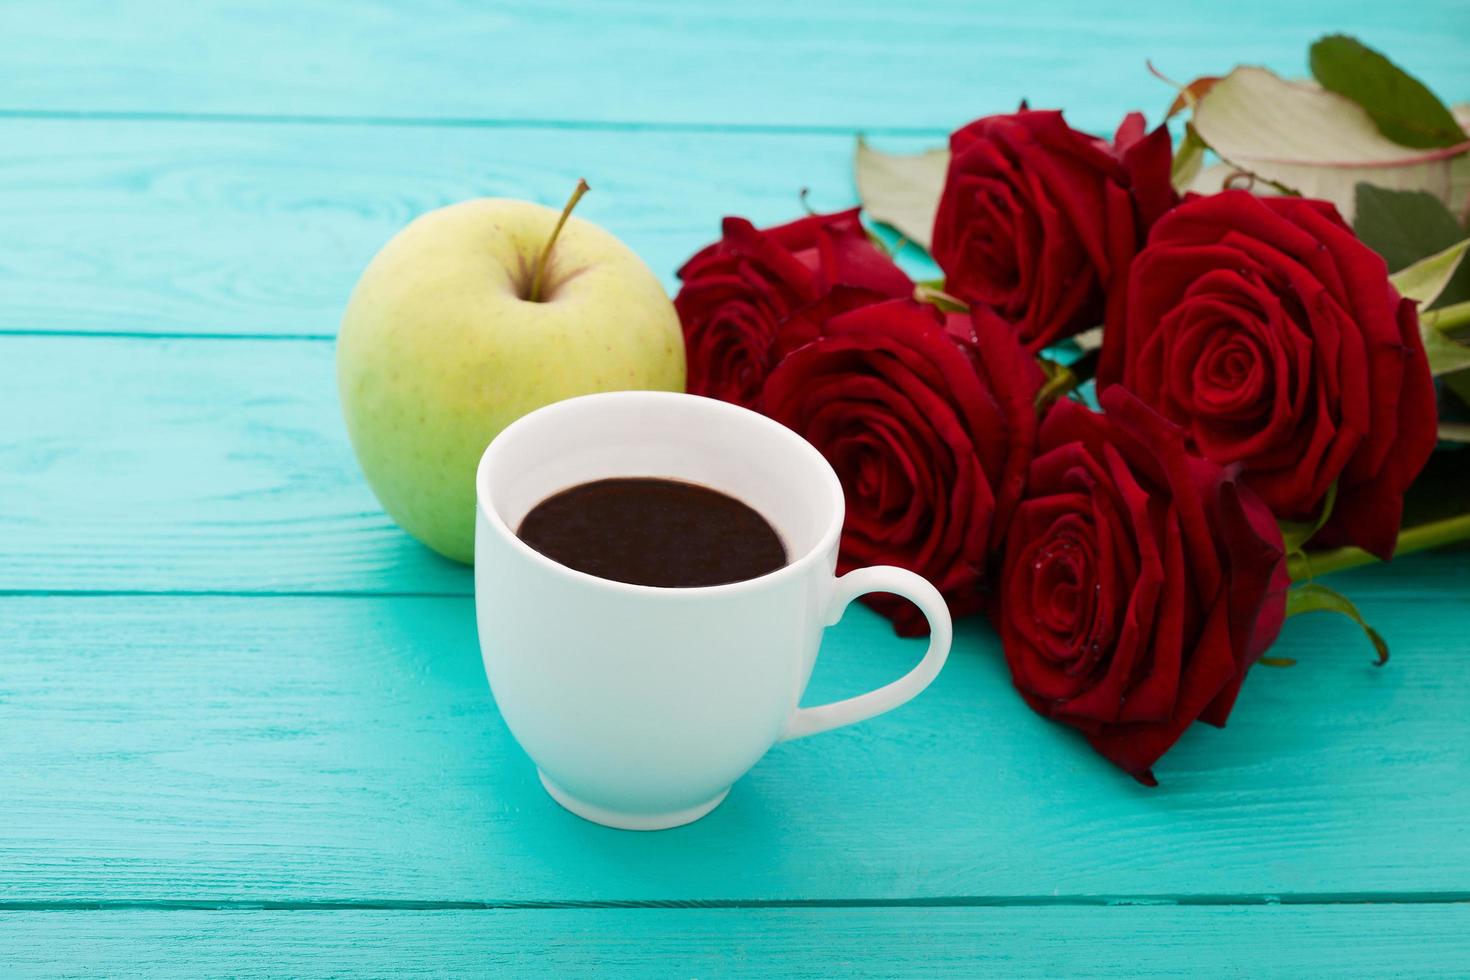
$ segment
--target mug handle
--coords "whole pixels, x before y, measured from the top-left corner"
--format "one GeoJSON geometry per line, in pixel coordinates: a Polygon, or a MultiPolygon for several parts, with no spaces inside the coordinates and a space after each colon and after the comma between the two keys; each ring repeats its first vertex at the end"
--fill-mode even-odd
{"type": "Polygon", "coordinates": [[[912,601],[923,612],[930,626],[930,643],[921,662],[902,677],[868,693],[818,706],[794,710],[781,736],[781,742],[856,723],[889,711],[912,699],[934,680],[948,657],[952,639],[952,621],[943,598],[929,582],[915,573],[893,566],[873,566],[852,571],[836,580],[827,626],[836,625],[849,604],[860,595],[876,592],[894,593],[912,601]]]}

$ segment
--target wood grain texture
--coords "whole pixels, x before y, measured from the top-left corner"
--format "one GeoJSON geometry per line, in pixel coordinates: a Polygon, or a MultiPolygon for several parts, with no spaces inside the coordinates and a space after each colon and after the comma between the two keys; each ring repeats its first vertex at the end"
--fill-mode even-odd
{"type": "Polygon", "coordinates": [[[852,978],[883,977],[1170,977],[1187,976],[1314,977],[1461,977],[1470,949],[1470,905],[1223,908],[1120,907],[1116,908],[676,910],[296,911],[161,911],[0,913],[0,944],[11,978],[138,975],[165,977],[236,976],[559,976],[852,978]]]}
{"type": "MultiPolygon", "coordinates": [[[[415,593],[470,595],[470,570],[441,559],[419,546],[383,514],[357,469],[337,408],[332,346],[326,342],[239,339],[0,336],[0,591],[415,593]]],[[[1391,598],[1408,586],[1396,567],[1363,572],[1354,585],[1391,598]]],[[[1470,574],[1464,557],[1443,566],[1457,576],[1470,574]]]]}
{"type": "Polygon", "coordinates": [[[0,590],[359,591],[468,593],[472,588],[468,569],[440,558],[411,540],[382,513],[356,467],[337,406],[332,347],[329,343],[13,337],[0,341],[0,590]]]}
{"type": "Polygon", "coordinates": [[[1470,95],[1470,67],[1463,55],[1470,14],[1460,0],[1419,0],[1410,16],[1392,4],[1281,3],[1269,0],[1144,1],[1120,10],[1079,0],[1044,0],[1021,4],[833,0],[665,6],[638,0],[593,4],[571,0],[486,4],[465,0],[347,2],[305,7],[282,0],[245,5],[93,2],[54,4],[37,1],[0,7],[0,72],[7,82],[2,105],[13,110],[268,114],[755,126],[916,127],[945,131],[974,116],[1011,109],[1024,96],[1037,106],[1064,106],[1079,125],[1109,129],[1128,108],[1162,111],[1170,93],[1144,70],[1148,58],[1173,77],[1222,72],[1239,61],[1304,75],[1307,44],[1325,32],[1346,31],[1377,45],[1450,98],[1470,95]]]}
{"type": "MultiPolygon", "coordinates": [[[[803,185],[820,210],[851,204],[851,134],[863,129],[894,150],[930,144],[963,120],[1016,104],[1065,105],[1074,124],[1103,131],[1129,108],[1160,109],[1170,93],[1143,70],[1145,57],[1179,78],[1248,61],[1300,74],[1308,41],[1329,29],[1359,33],[1455,102],[1470,96],[1463,0],[1388,6],[1146,0],[1123,13],[1074,0],[1012,5],[864,2],[710,4],[397,2],[116,4],[0,4],[0,137],[0,657],[0,972],[7,976],[584,974],[646,976],[1462,975],[1470,953],[1470,714],[1470,563],[1463,553],[1428,555],[1335,578],[1394,645],[1394,661],[1378,670],[1354,626],[1326,615],[1292,620],[1275,651],[1300,665],[1253,674],[1227,731],[1192,730],[1157,770],[1164,785],[1148,791],[1105,765],[1073,734],[1035,717],[1012,692],[993,635],[971,620],[936,685],[911,705],[865,725],[775,749],[706,821],[661,835],[628,835],[580,822],[548,801],[494,709],[478,659],[468,572],[422,550],[384,518],[359,476],[337,417],[330,339],[351,286],[374,250],[415,215],[462,198],[497,193],[559,204],[578,175],[595,185],[581,212],[632,244],[671,289],[674,269],[733,212],[765,224],[796,217],[803,185]]],[[[809,701],[867,690],[907,669],[920,652],[861,607],[828,636],[809,701]]]]}
{"type": "MultiPolygon", "coordinates": [[[[946,671],[915,703],[859,727],[776,747],[712,816],[681,830],[643,836],[596,827],[559,810],[546,796],[494,710],[480,665],[469,598],[0,597],[5,658],[0,680],[0,902],[275,901],[665,902],[876,899],[1241,896],[1393,897],[1458,894],[1470,883],[1470,718],[1463,709],[1470,667],[1463,637],[1470,571],[1458,556],[1424,556],[1400,565],[1392,592],[1375,589],[1373,574],[1338,577],[1394,645],[1394,662],[1378,670],[1354,625],[1332,616],[1293,619],[1275,652],[1301,661],[1291,670],[1260,669],[1249,679],[1228,730],[1193,729],[1157,769],[1164,786],[1146,790],[1095,757],[1078,736],[1034,716],[1012,692],[992,634],[974,619],[964,625],[946,671]]],[[[808,700],[824,700],[876,687],[917,661],[920,643],[898,640],[875,614],[858,607],[827,639],[808,700]]]]}
{"type": "MultiPolygon", "coordinates": [[[[356,279],[378,248],[414,217],[440,206],[479,196],[509,196],[560,206],[579,176],[594,187],[577,212],[625,239],[673,290],[676,270],[693,252],[718,236],[721,217],[739,213],[765,225],[801,216],[800,190],[810,187],[812,207],[835,210],[854,204],[850,136],[449,129],[422,127],[161,124],[144,121],[0,120],[0,211],[7,217],[0,241],[0,331],[61,331],[333,335],[356,279]]],[[[928,141],[887,138],[887,148],[915,148],[928,141]]]]}

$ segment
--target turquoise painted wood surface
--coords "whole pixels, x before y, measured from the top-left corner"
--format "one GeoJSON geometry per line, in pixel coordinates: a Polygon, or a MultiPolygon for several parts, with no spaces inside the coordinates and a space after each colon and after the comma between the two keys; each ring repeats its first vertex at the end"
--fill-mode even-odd
{"type": "Polygon", "coordinates": [[[666,978],[778,977],[800,980],[851,978],[1097,977],[1276,976],[1325,978],[1401,976],[1414,963],[1413,977],[1464,977],[1463,963],[1452,958],[1470,927],[1470,905],[1402,906],[779,909],[627,909],[436,911],[366,910],[345,915],[335,911],[54,911],[0,915],[0,944],[23,939],[25,950],[8,965],[26,977],[127,974],[256,977],[331,975],[494,977],[532,973],[551,976],[624,976],[655,980],[666,978]],[[1431,961],[1425,950],[1445,952],[1431,961]]]}
{"type": "MultiPolygon", "coordinates": [[[[0,244],[0,330],[334,336],[342,309],[360,270],[383,243],[412,218],[436,207],[475,196],[512,196],[560,206],[580,175],[595,187],[577,210],[627,240],[672,289],[678,265],[718,234],[723,214],[744,214],[761,223],[785,221],[801,213],[800,191],[809,187],[812,207],[835,209],[852,205],[852,134],[604,131],[481,128],[123,120],[3,119],[10,144],[25,150],[0,157],[0,205],[8,234],[0,244]]],[[[884,147],[917,149],[939,138],[883,137],[884,147]]]]}
{"type": "MultiPolygon", "coordinates": [[[[1455,655],[1470,592],[1470,570],[1459,556],[1425,556],[1406,563],[1396,579],[1377,569],[1340,578],[1397,645],[1392,667],[1378,670],[1352,624],[1323,615],[1291,621],[1277,651],[1300,665],[1253,673],[1228,730],[1193,730],[1157,769],[1164,788],[1151,792],[1098,761],[1079,738],[1036,717],[1011,693],[993,635],[974,620],[962,627],[951,664],[919,701],[867,725],[777,747],[706,821],[658,836],[620,833],[581,822],[550,803],[494,710],[480,667],[471,600],[457,597],[41,596],[5,600],[11,654],[0,689],[10,756],[0,833],[1,903],[58,901],[627,902],[1114,899],[1143,900],[1469,898],[1470,717],[1463,709],[1470,658],[1455,655]]],[[[808,698],[813,703],[869,689],[909,668],[922,652],[860,606],[827,639],[808,698]]]]}
{"type": "MultiPolygon", "coordinates": [[[[357,474],[336,410],[330,338],[357,271],[378,246],[418,212],[488,192],[554,202],[584,173],[596,188],[583,207],[643,254],[664,280],[732,212],[766,223],[795,216],[802,186],[824,210],[853,202],[848,156],[859,129],[899,149],[934,142],[953,124],[1028,96],[1099,130],[1136,105],[1158,112],[1169,93],[1143,70],[1144,57],[1180,77],[1246,60],[1300,72],[1308,40],[1331,29],[1359,32],[1455,100],[1470,99],[1470,8],[1444,0],[1403,7],[1247,2],[1131,5],[1125,12],[1054,0],[1032,4],[481,4],[421,1],[378,5],[8,4],[0,8],[0,215],[0,969],[3,976],[600,973],[616,975],[1463,975],[1470,958],[1470,643],[1470,554],[1433,554],[1337,577],[1394,644],[1394,662],[1380,671],[1350,624],[1325,616],[1292,620],[1276,650],[1299,666],[1253,673],[1228,731],[1192,731],[1159,768],[1160,790],[1140,788],[1018,702],[985,626],[965,624],[950,666],[925,696],[890,717],[774,751],[706,822],[657,836],[626,835],[582,823],[549,803],[498,717],[477,660],[468,572],[421,550],[383,516],[357,474]]],[[[865,690],[909,667],[919,652],[861,607],[829,635],[809,699],[865,690]]]]}
{"type": "Polygon", "coordinates": [[[989,3],[954,0],[753,0],[739,4],[615,2],[478,3],[473,0],[373,0],[305,6],[284,0],[228,6],[179,0],[144,4],[91,2],[7,4],[0,11],[5,107],[13,112],[271,115],[469,120],[577,127],[618,124],[727,128],[920,129],[941,133],[984,111],[1008,110],[1024,96],[1036,104],[1065,106],[1079,124],[1110,128],[1127,108],[1163,109],[1171,95],[1143,69],[1148,58],[1173,77],[1212,73],[1242,61],[1302,72],[1307,44],[1326,31],[1346,30],[1394,53],[1438,90],[1463,98],[1470,94],[1470,68],[1463,54],[1470,13],[1459,0],[1421,0],[1410,7],[1381,3],[1282,3],[1277,0],[1140,0],[1121,7],[1078,0],[989,3]]]}

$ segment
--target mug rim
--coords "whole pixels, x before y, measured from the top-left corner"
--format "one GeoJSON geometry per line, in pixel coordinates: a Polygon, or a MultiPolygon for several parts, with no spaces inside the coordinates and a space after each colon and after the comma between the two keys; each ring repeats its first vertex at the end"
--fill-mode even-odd
{"type": "Polygon", "coordinates": [[[834,548],[845,520],[845,498],[839,478],[826,458],[807,440],[783,424],[744,407],[704,396],[681,392],[635,390],[590,393],[552,402],[521,415],[494,437],[484,451],[476,471],[476,508],[493,530],[524,556],[550,570],[616,591],[653,596],[694,598],[764,588],[805,572],[809,566],[834,548]],[[779,568],[756,577],[718,585],[685,587],[651,586],[608,579],[574,569],[548,557],[526,544],[508,525],[490,499],[489,478],[498,447],[509,433],[545,421],[547,415],[581,410],[590,403],[610,402],[657,401],[686,404],[697,402],[702,408],[740,418],[768,434],[764,437],[783,441],[813,461],[827,486],[832,505],[829,522],[814,545],[779,568]]]}

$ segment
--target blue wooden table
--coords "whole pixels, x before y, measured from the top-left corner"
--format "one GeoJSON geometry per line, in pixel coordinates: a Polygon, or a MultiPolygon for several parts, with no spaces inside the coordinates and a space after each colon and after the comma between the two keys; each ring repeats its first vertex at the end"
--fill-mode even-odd
{"type": "MultiPolygon", "coordinates": [[[[1145,57],[1180,79],[1250,61],[1301,74],[1308,41],[1344,29],[1389,52],[1449,99],[1470,99],[1470,11],[1461,0],[1366,5],[1229,0],[1201,4],[748,2],[736,5],[619,3],[95,3],[0,6],[0,975],[625,974],[634,976],[1095,974],[1466,975],[1470,956],[1470,554],[1429,554],[1335,578],[1393,643],[1393,663],[1377,670],[1357,628],[1331,616],[1293,619],[1276,650],[1298,666],[1252,672],[1228,729],[1190,731],[1147,790],[1098,760],[1079,738],[1034,716],[1011,691],[994,636],[971,621],[939,681],[913,704],[864,726],[777,747],[708,820],[660,835],[623,834],[581,822],[549,801],[497,715],[478,660],[469,573],[420,549],[382,514],[356,470],[336,406],[332,337],[350,287],[373,251],[417,213],[471,196],[506,195],[559,204],[578,175],[595,186],[582,211],[628,241],[673,288],[673,270],[733,212],[767,223],[798,215],[801,187],[822,210],[851,204],[850,152],[856,131],[894,149],[938,142],[953,125],[1028,98],[1100,131],[1137,106],[1156,116],[1170,94],[1144,70],[1145,57]]],[[[909,668],[920,650],[856,607],[825,645],[810,698],[824,700],[873,687],[909,668]]]]}

